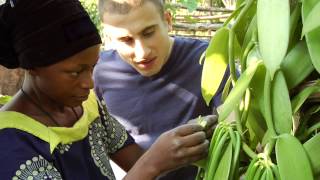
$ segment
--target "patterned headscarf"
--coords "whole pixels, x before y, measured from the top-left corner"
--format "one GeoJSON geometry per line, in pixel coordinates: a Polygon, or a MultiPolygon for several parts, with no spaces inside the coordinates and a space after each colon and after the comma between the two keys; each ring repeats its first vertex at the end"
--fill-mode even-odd
{"type": "Polygon", "coordinates": [[[0,0],[0,64],[8,68],[16,68],[20,67],[26,69],[46,66],[54,64],[79,52],[94,45],[100,44],[101,40],[100,36],[95,26],[78,0],[0,0]]]}

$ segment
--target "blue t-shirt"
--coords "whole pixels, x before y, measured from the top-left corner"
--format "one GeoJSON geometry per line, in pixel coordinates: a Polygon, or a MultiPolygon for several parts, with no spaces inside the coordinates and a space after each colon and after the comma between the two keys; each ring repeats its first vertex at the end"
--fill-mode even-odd
{"type": "Polygon", "coordinates": [[[112,169],[109,162],[109,155],[130,144],[134,143],[133,138],[125,131],[124,127],[108,114],[105,107],[100,103],[100,117],[95,100],[89,99],[90,103],[84,103],[83,108],[83,115],[75,125],[71,128],[57,127],[46,127],[30,117],[24,115],[20,113],[7,111],[8,112],[0,112],[0,120],[7,125],[0,124],[0,179],[34,179],[41,180],[45,179],[84,180],[111,180],[115,179],[112,169]]]}
{"type": "MultiPolygon", "coordinates": [[[[159,73],[151,77],[145,77],[141,75],[133,68],[123,60],[115,50],[110,50],[102,52],[94,71],[95,88],[97,95],[105,100],[109,111],[119,122],[123,124],[128,131],[134,138],[137,143],[146,149],[164,132],[187,122],[192,119],[196,118],[200,115],[207,115],[212,113],[212,107],[206,105],[201,93],[201,81],[202,65],[199,64],[200,57],[208,46],[208,42],[187,38],[175,37],[172,51],[168,60],[159,73]]],[[[186,179],[191,175],[190,179],[194,179],[196,172],[195,168],[192,170],[185,170],[179,175],[172,175],[170,179],[186,179]]],[[[213,98],[212,105],[214,107],[220,104],[220,97],[222,87],[217,96],[213,98]]]]}

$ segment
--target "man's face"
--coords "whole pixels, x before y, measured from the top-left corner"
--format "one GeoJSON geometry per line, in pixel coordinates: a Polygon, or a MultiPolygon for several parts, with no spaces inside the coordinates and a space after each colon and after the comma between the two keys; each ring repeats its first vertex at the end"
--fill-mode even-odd
{"type": "Polygon", "coordinates": [[[173,42],[173,39],[169,37],[168,32],[171,28],[171,14],[165,13],[163,18],[153,3],[147,1],[143,5],[134,8],[127,14],[116,14],[104,13],[103,20],[105,27],[104,29],[106,34],[110,39],[113,47],[117,50],[121,57],[142,75],[147,77],[152,76],[158,73],[166,62],[170,53],[173,42]]]}

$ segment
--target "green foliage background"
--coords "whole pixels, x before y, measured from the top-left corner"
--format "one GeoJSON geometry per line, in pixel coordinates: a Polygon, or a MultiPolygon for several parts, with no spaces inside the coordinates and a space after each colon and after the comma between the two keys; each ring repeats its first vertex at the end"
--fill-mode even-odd
{"type": "Polygon", "coordinates": [[[98,0],[80,0],[81,3],[84,7],[88,13],[90,17],[96,26],[100,33],[101,35],[102,33],[102,25],[100,19],[99,13],[98,10],[98,0]]]}

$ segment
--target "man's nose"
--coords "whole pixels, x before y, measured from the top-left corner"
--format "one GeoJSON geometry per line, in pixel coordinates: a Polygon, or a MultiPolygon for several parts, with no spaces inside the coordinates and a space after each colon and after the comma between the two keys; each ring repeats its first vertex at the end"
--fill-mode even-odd
{"type": "Polygon", "coordinates": [[[148,58],[149,54],[150,54],[151,50],[146,44],[141,41],[136,41],[135,44],[135,57],[136,61],[140,61],[145,59],[148,58]]]}

